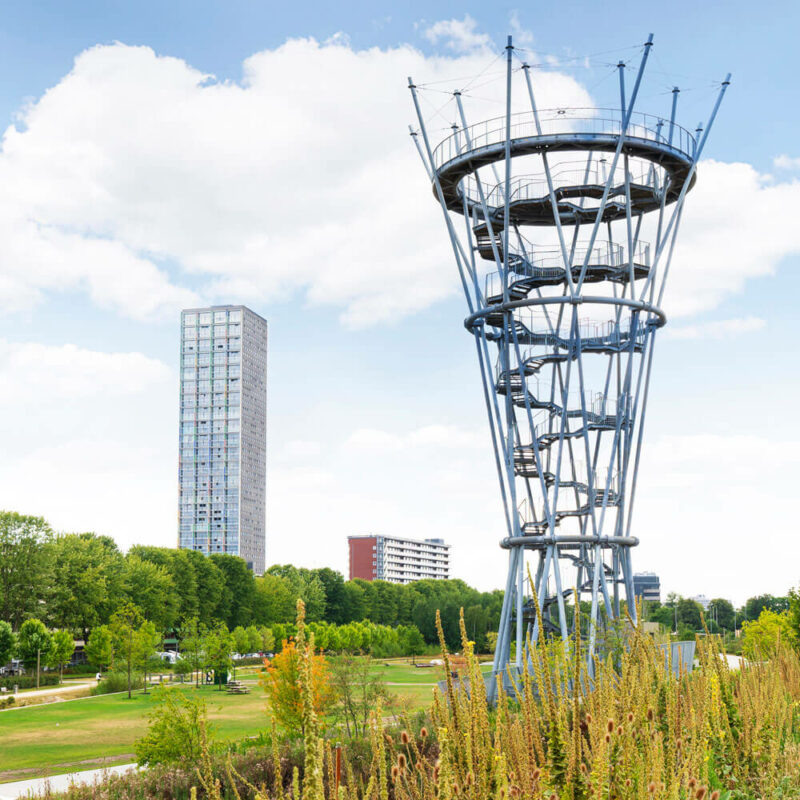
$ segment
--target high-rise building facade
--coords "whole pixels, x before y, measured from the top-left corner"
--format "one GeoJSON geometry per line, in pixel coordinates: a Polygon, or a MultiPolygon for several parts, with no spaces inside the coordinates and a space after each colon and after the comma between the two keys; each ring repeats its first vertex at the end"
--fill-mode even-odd
{"type": "Polygon", "coordinates": [[[349,579],[382,580],[403,584],[422,579],[449,579],[450,546],[441,539],[416,540],[385,536],[365,535],[348,537],[349,553],[349,579]]]}
{"type": "Polygon", "coordinates": [[[642,572],[640,573],[634,573],[633,578],[634,595],[637,599],[641,598],[642,600],[660,603],[660,580],[659,576],[652,572],[642,572]]]}
{"type": "Polygon", "coordinates": [[[183,310],[181,317],[180,445],[179,460],[179,547],[210,554],[226,553],[241,556],[258,575],[264,572],[265,564],[267,321],[244,306],[214,306],[207,308],[183,310]]]}

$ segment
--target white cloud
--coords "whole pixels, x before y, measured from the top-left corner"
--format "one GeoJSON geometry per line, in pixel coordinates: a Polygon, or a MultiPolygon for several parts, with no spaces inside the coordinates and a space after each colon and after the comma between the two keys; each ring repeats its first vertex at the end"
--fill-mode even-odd
{"type": "Polygon", "coordinates": [[[796,559],[775,557],[791,552],[794,513],[794,482],[800,462],[800,441],[787,439],[775,440],[751,433],[724,435],[696,434],[662,436],[644,445],[632,532],[641,539],[634,555],[634,569],[653,569],[661,575],[662,586],[688,596],[702,592],[743,602],[747,597],[764,592],[781,594],[799,582],[796,559]]]}
{"type": "Polygon", "coordinates": [[[710,339],[721,340],[745,333],[749,333],[761,330],[767,325],[765,320],[752,316],[746,317],[712,321],[690,325],[685,325],[678,327],[667,327],[665,334],[668,338],[677,339],[710,339]]]}
{"type": "Polygon", "coordinates": [[[516,48],[520,46],[528,48],[533,45],[534,39],[533,34],[522,25],[519,18],[519,14],[517,10],[513,10],[509,16],[509,27],[513,35],[513,42],[516,48]]]}
{"type": "Polygon", "coordinates": [[[450,50],[460,53],[475,51],[489,51],[492,45],[490,36],[477,30],[477,23],[469,14],[465,14],[462,20],[454,19],[437,21],[424,30],[424,35],[427,40],[434,44],[441,42],[450,50]]]}
{"type": "Polygon", "coordinates": [[[321,442],[304,440],[291,440],[285,444],[282,451],[282,455],[286,458],[291,459],[300,459],[307,458],[319,455],[322,451],[322,447],[321,442]]]}
{"type": "MultiPolygon", "coordinates": [[[[140,318],[172,313],[181,305],[236,299],[262,305],[303,292],[310,304],[340,307],[346,324],[360,326],[413,313],[457,291],[456,275],[429,186],[406,130],[414,115],[405,79],[408,74],[434,81],[481,72],[488,56],[484,50],[447,57],[426,57],[411,46],[355,51],[340,34],[322,44],[312,39],[296,39],[246,59],[241,83],[218,81],[179,59],[158,56],[148,47],[98,46],[79,54],[69,75],[21,112],[19,122],[5,132],[0,163],[0,301],[8,309],[28,306],[49,291],[85,291],[100,305],[140,318]]],[[[553,73],[542,78],[542,94],[585,105],[589,95],[570,77],[553,73]]],[[[463,31],[462,44],[488,42],[468,18],[461,24],[436,30],[463,31]]],[[[472,101],[475,119],[495,113],[484,101],[472,101]]],[[[443,97],[421,91],[426,112],[443,97]]]]}
{"type": "MultiPolygon", "coordinates": [[[[0,301],[8,311],[29,306],[49,291],[86,291],[97,304],[141,319],[172,313],[182,305],[233,298],[261,305],[303,294],[311,305],[339,307],[345,324],[359,327],[412,314],[458,291],[455,269],[426,178],[404,131],[413,114],[404,80],[406,74],[430,82],[479,73],[486,67],[490,42],[471,18],[434,23],[425,34],[453,46],[453,57],[427,57],[413,48],[355,50],[340,36],[321,44],[312,39],[295,39],[246,59],[242,83],[220,82],[176,58],[156,56],[150,48],[118,45],[91,48],[78,57],[70,74],[20,113],[20,122],[6,131],[0,161],[0,301]]],[[[701,163],[697,187],[689,194],[665,305],[673,316],[710,310],[749,279],[772,274],[783,258],[800,250],[800,235],[790,216],[800,199],[800,181],[774,182],[747,164],[701,163]]],[[[592,98],[572,77],[546,70],[537,77],[541,105],[587,106],[592,98]]],[[[421,89],[421,99],[434,142],[443,137],[456,111],[441,94],[421,89]]],[[[496,107],[479,98],[464,97],[471,120],[496,115],[496,107]]],[[[514,108],[525,107],[524,91],[517,91],[514,108]]]]}
{"type": "Polygon", "coordinates": [[[0,385],[7,388],[0,395],[0,435],[4,456],[0,463],[0,507],[45,516],[57,530],[92,530],[113,535],[123,547],[142,541],[173,546],[175,504],[177,477],[177,404],[175,375],[163,362],[135,352],[99,352],[69,344],[58,346],[0,340],[0,385]]]}
{"type": "Polygon", "coordinates": [[[785,154],[781,154],[773,159],[773,163],[776,168],[789,170],[800,169],[800,157],[791,157],[785,154]]]}
{"type": "Polygon", "coordinates": [[[713,309],[732,293],[740,292],[748,279],[772,276],[783,260],[790,256],[800,254],[800,230],[795,223],[793,210],[800,202],[800,181],[772,182],[749,164],[706,160],[699,164],[697,185],[688,195],[664,302],[667,313],[673,316],[683,316],[713,309]]]}
{"type": "Polygon", "coordinates": [[[136,444],[119,437],[98,439],[90,436],[65,440],[55,445],[41,444],[10,463],[4,460],[0,465],[0,508],[9,508],[24,513],[44,516],[56,530],[75,532],[89,530],[113,536],[122,547],[144,542],[171,547],[176,546],[177,526],[170,526],[165,530],[160,520],[174,520],[177,477],[176,455],[167,458],[162,450],[149,444],[136,444]],[[156,532],[164,534],[155,540],[156,532]]]}
{"type": "Polygon", "coordinates": [[[444,425],[429,425],[401,434],[373,428],[360,428],[353,432],[345,442],[345,447],[349,449],[380,452],[384,451],[389,452],[417,448],[455,449],[481,447],[489,442],[488,433],[462,430],[454,426],[444,425]]]}
{"type": "Polygon", "coordinates": [[[72,344],[52,346],[35,343],[15,343],[0,339],[0,384],[14,388],[14,392],[0,394],[0,404],[37,401],[47,403],[101,396],[111,397],[142,392],[168,380],[171,374],[169,368],[162,362],[139,353],[106,353],[80,348],[72,344]]]}

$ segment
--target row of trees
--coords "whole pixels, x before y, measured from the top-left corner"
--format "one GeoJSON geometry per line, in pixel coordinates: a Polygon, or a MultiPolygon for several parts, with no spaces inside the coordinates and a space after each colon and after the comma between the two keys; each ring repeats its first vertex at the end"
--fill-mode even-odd
{"type": "Polygon", "coordinates": [[[733,632],[741,628],[744,623],[756,621],[765,610],[778,614],[786,613],[790,616],[795,605],[800,612],[800,599],[793,590],[786,596],[776,596],[764,594],[749,598],[740,608],[736,609],[731,602],[723,598],[712,599],[705,610],[697,601],[672,593],[668,594],[664,604],[650,602],[646,604],[645,617],[648,621],[658,622],[668,628],[695,632],[701,629],[703,616],[709,630],[715,633],[733,632]]]}
{"type": "Polygon", "coordinates": [[[458,648],[458,612],[463,606],[468,630],[479,650],[486,647],[486,634],[498,625],[503,592],[481,593],[461,581],[420,581],[404,586],[381,581],[345,580],[341,574],[329,568],[310,570],[287,565],[271,567],[263,576],[255,577],[241,558],[225,554],[203,555],[194,551],[136,545],[123,555],[111,538],[90,533],[55,534],[44,519],[0,511],[0,617],[18,631],[25,619],[36,616],[51,628],[69,630],[86,641],[94,627],[108,624],[113,614],[127,603],[134,604],[159,632],[180,630],[195,618],[209,629],[222,622],[230,631],[239,627],[293,624],[297,599],[305,601],[308,621],[341,626],[366,620],[385,626],[416,626],[428,644],[436,644],[435,611],[440,609],[448,643],[458,648]]]}

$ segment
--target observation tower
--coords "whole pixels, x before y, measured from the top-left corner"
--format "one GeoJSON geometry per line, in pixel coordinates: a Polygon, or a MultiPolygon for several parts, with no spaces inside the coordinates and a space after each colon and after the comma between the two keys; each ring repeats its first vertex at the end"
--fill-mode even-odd
{"type": "Polygon", "coordinates": [[[690,132],[676,124],[679,90],[674,88],[664,117],[645,115],[634,110],[654,37],[648,37],[629,92],[625,86],[625,63],[617,64],[620,108],[537,108],[535,69],[517,58],[510,36],[506,49],[504,116],[470,124],[460,90],[454,93],[456,122],[445,140],[432,143],[421,110],[418,85],[408,79],[420,127],[411,131],[445,220],[469,312],[464,325],[475,341],[508,535],[499,544],[509,551],[509,565],[489,693],[494,698],[497,675],[518,675],[527,663],[526,646],[540,635],[560,636],[568,647],[575,622],[575,597],[581,601],[580,625],[588,634],[589,670],[602,647],[602,633],[621,616],[621,596],[632,618],[636,618],[631,551],[638,542],[631,525],[656,332],[667,322],[661,304],[687,192],[695,185],[698,163],[731,76],[722,81],[707,123],[690,132]],[[526,110],[512,114],[512,73],[522,72],[526,110]]]}

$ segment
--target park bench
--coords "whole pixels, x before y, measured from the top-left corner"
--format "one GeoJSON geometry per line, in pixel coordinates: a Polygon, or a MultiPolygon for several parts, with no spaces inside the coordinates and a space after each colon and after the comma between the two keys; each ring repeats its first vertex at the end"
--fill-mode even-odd
{"type": "Polygon", "coordinates": [[[251,690],[239,681],[231,680],[227,683],[226,689],[227,693],[234,694],[248,694],[251,690]]]}

